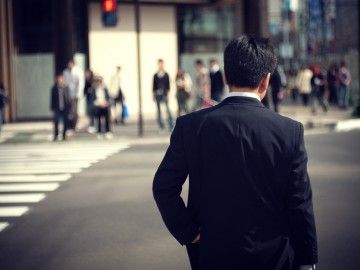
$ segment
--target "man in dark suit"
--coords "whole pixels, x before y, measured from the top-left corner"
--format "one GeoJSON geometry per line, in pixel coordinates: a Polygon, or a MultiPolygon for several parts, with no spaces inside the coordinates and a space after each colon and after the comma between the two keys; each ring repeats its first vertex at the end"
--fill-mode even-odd
{"type": "Polygon", "coordinates": [[[64,75],[60,74],[56,76],[56,81],[54,85],[51,89],[51,93],[50,108],[54,115],[53,119],[54,127],[54,135],[53,140],[56,141],[58,137],[59,131],[59,122],[62,121],[63,125],[62,139],[66,141],[66,132],[69,125],[68,121],[68,117],[71,105],[71,101],[69,92],[69,88],[65,85],[63,76],[64,75]]]}
{"type": "Polygon", "coordinates": [[[153,193],[163,219],[170,232],[181,244],[186,245],[192,269],[211,270],[268,270],[313,269],[313,264],[317,263],[317,245],[315,225],[312,203],[312,193],[307,171],[307,156],[304,144],[303,127],[300,123],[279,115],[266,108],[260,101],[265,96],[271,74],[276,67],[276,58],[270,45],[264,40],[243,36],[230,42],[224,52],[225,77],[231,93],[217,106],[179,117],[171,137],[170,145],[154,178],[153,193]],[[189,176],[189,190],[187,207],[179,195],[187,176],[189,176]]]}

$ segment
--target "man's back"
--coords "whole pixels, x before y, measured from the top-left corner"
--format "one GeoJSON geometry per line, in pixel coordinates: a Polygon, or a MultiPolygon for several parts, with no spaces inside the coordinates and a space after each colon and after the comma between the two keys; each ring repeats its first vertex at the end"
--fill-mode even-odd
{"type": "Polygon", "coordinates": [[[284,261],[291,255],[287,249],[289,244],[289,229],[286,208],[288,183],[292,167],[292,159],[295,146],[298,142],[302,128],[299,123],[280,116],[267,109],[258,101],[252,98],[240,97],[229,97],[219,105],[211,109],[183,117],[179,122],[183,129],[184,148],[189,165],[189,179],[190,187],[188,208],[200,227],[202,256],[199,261],[212,269],[219,269],[218,262],[224,267],[224,260],[230,265],[249,265],[263,267],[267,266],[271,269],[275,269],[275,264],[279,262],[274,259],[284,254],[284,261]]]}
{"type": "MultiPolygon", "coordinates": [[[[245,36],[231,42],[225,52],[225,71],[228,83],[232,83],[229,96],[217,106],[178,118],[167,152],[154,178],[153,190],[155,199],[165,223],[175,238],[187,247],[192,269],[211,270],[220,269],[273,270],[298,269],[292,266],[311,265],[317,262],[317,248],[315,224],[312,206],[312,195],[310,183],[307,173],[307,157],[304,144],[302,124],[281,116],[265,108],[259,100],[264,97],[269,83],[270,74],[263,71],[241,78],[241,69],[247,69],[249,65],[244,66],[235,59],[256,58],[258,54],[264,54],[259,61],[257,69],[261,70],[263,58],[271,56],[264,45],[260,45],[245,36]],[[181,187],[189,175],[189,190],[187,207],[180,196],[181,187]],[[238,51],[246,51],[244,58],[237,54],[233,62],[233,53],[238,51]]],[[[267,69],[272,72],[275,68],[271,66],[267,69]]]]}

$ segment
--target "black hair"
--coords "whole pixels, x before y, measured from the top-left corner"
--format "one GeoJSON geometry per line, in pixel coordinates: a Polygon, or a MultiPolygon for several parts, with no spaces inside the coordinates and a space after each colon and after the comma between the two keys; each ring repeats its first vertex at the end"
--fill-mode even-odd
{"type": "Polygon", "coordinates": [[[204,65],[203,61],[201,59],[197,59],[195,62],[196,65],[204,65]]]}
{"type": "Polygon", "coordinates": [[[226,80],[229,86],[256,88],[268,73],[273,73],[277,64],[277,59],[274,53],[273,48],[269,43],[269,39],[259,38],[255,38],[244,35],[232,40],[227,46],[224,53],[224,67],[226,80]]]}
{"type": "Polygon", "coordinates": [[[160,58],[159,60],[158,58],[158,63],[164,63],[164,60],[160,58]]]}

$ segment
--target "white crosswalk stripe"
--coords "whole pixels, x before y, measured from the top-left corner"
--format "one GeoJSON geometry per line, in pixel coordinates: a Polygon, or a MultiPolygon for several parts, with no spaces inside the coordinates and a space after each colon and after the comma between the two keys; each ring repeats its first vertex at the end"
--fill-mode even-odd
{"type": "Polygon", "coordinates": [[[0,175],[0,183],[17,182],[61,182],[69,180],[71,178],[71,174],[59,174],[51,175],[53,174],[33,175],[29,175],[23,174],[25,175],[0,175]]]}
{"type": "Polygon", "coordinates": [[[21,216],[26,213],[29,209],[29,207],[25,206],[18,206],[20,207],[14,206],[8,206],[4,207],[0,207],[0,217],[17,217],[21,216]]]}
{"type": "Polygon", "coordinates": [[[4,229],[8,227],[9,223],[5,222],[0,222],[0,232],[4,230],[4,229]]]}
{"type": "Polygon", "coordinates": [[[33,193],[29,194],[0,194],[0,203],[35,203],[39,202],[45,198],[47,196],[43,193],[33,193]]]}
{"type": "Polygon", "coordinates": [[[0,145],[0,232],[12,225],[13,220],[27,213],[30,209],[29,207],[45,199],[48,192],[57,190],[61,184],[71,179],[72,175],[79,172],[108,157],[116,153],[129,147],[127,144],[119,142],[103,142],[69,142],[62,144],[53,143],[41,144],[34,143],[26,144],[10,144],[0,145]]]}
{"type": "Polygon", "coordinates": [[[40,191],[44,192],[48,191],[52,191],[56,190],[59,186],[59,184],[57,183],[28,183],[24,184],[0,184],[0,192],[15,192],[40,191]]]}

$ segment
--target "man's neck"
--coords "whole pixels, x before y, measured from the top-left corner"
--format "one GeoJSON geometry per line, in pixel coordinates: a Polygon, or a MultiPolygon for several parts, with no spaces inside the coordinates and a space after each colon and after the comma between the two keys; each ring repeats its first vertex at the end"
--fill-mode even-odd
{"type": "Polygon", "coordinates": [[[242,93],[250,93],[258,95],[260,98],[259,92],[258,94],[258,90],[256,87],[255,89],[246,87],[230,87],[229,90],[230,93],[234,92],[235,93],[237,92],[242,93]]]}

